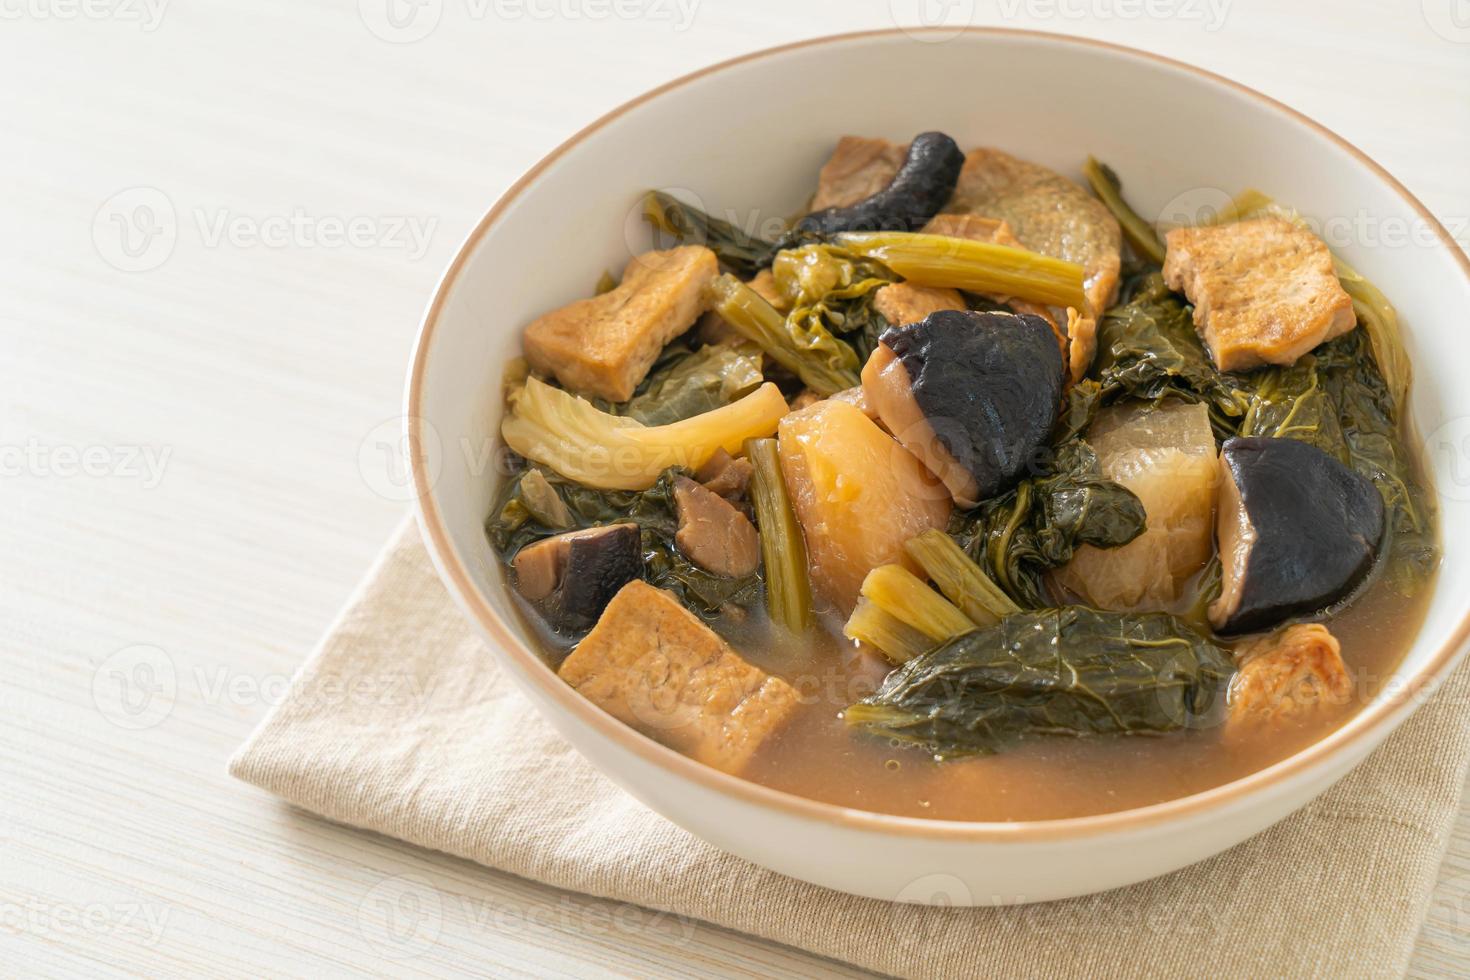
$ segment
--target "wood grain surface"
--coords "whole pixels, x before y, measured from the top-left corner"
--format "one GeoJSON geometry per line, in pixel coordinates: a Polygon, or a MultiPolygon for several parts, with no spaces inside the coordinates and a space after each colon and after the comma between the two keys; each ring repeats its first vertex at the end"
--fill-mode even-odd
{"type": "MultiPolygon", "coordinates": [[[[1467,242],[1470,141],[1470,13],[1462,0],[1150,0],[901,0],[853,3],[728,0],[0,0],[0,542],[0,973],[11,975],[419,975],[830,976],[854,972],[820,959],[706,926],[559,892],[297,813],[225,776],[225,760],[268,709],[405,510],[404,475],[387,464],[415,322],[437,275],[472,224],[514,178],[576,128],[650,86],[718,59],[797,38],[938,17],[1097,36],[1187,59],[1261,89],[1320,119],[1387,165],[1467,242]]],[[[1451,844],[1412,972],[1423,977],[1470,974],[1470,810],[1451,844]]]]}

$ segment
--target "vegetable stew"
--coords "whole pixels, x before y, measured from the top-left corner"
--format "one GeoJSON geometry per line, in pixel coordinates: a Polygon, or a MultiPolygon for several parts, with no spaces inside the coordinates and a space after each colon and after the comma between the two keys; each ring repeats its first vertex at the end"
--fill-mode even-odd
{"type": "Polygon", "coordinates": [[[1225,783],[1289,756],[1340,725],[1384,686],[1421,624],[1439,560],[1433,498],[1407,432],[1411,368],[1391,301],[1335,255],[1291,209],[1249,190],[1212,223],[1158,228],[1130,208],[1118,173],[1088,157],[1083,184],[995,149],[964,151],[946,134],[927,131],[905,146],[845,136],[817,177],[812,210],[769,241],[657,191],[646,194],[643,211],[661,246],[634,258],[619,278],[527,325],[501,431],[514,470],[500,488],[485,530],[549,665],[577,692],[639,732],[708,765],[797,795],[877,811],[954,820],[1025,820],[1081,816],[1157,803],[1225,783]]]}

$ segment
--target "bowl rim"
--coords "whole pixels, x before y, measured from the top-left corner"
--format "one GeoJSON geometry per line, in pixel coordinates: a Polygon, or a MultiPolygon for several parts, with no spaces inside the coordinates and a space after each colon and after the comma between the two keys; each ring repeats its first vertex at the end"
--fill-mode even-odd
{"type": "Polygon", "coordinates": [[[1347,151],[1403,199],[1437,236],[1458,263],[1470,287],[1470,260],[1439,221],[1405,186],[1359,148],[1315,120],[1273,98],[1229,78],[1165,56],[1101,40],[1026,29],[987,27],[896,27],[820,36],[753,51],[700,68],[649,90],[603,114],[562,142],[517,179],[476,223],[443,273],[421,320],[410,363],[405,399],[404,424],[419,526],[432,560],[459,605],[554,702],[602,736],[651,764],[720,795],[791,816],[857,830],[911,838],[978,843],[1059,841],[1134,830],[1215,811],[1312,772],[1323,772],[1331,760],[1359,747],[1366,753],[1443,680],[1470,638],[1470,608],[1466,611],[1444,645],[1406,682],[1374,699],[1340,727],[1293,755],[1242,777],[1202,791],[1155,804],[1087,816],[1028,821],[955,821],[887,814],[828,803],[777,790],[701,764],[633,730],[576,693],[515,634],[488,603],[455,552],[435,495],[421,428],[424,385],[433,335],[446,301],[470,255],[503,214],[543,171],[587,138],[635,108],[701,78],[746,63],[802,49],[880,37],[916,37],[926,33],[1035,40],[1094,49],[1190,73],[1284,115],[1347,151]]]}

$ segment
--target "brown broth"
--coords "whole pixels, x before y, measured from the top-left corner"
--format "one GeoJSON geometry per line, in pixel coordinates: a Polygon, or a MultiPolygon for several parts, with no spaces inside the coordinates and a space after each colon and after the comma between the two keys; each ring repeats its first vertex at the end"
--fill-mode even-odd
{"type": "Polygon", "coordinates": [[[1032,738],[1001,754],[937,763],[924,751],[849,730],[839,715],[843,707],[872,688],[888,669],[879,656],[827,635],[801,650],[741,649],[750,661],[799,685],[804,703],[791,723],[764,745],[743,775],[752,781],[794,794],[839,805],[892,814],[952,820],[1009,821],[1078,817],[1151,805],[1221,785],[1282,760],[1336,729],[1372,699],[1404,656],[1424,617],[1433,582],[1422,584],[1414,596],[1405,598],[1381,579],[1329,622],[1353,678],[1354,696],[1346,703],[1323,710],[1296,727],[1269,727],[1223,739],[1220,728],[1174,733],[1156,737],[1032,738]]]}

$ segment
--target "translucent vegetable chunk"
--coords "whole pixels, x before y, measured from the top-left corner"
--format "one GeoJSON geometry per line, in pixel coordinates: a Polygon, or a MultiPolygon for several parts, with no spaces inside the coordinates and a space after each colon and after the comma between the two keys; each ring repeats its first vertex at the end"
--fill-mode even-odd
{"type": "Polygon", "coordinates": [[[784,478],[805,538],[814,591],[847,614],[855,607],[865,575],[877,566],[897,562],[913,568],[903,549],[907,540],[923,531],[946,526],[951,508],[949,493],[913,455],[852,404],[829,399],[787,416],[779,427],[778,446],[784,478]]]}
{"type": "Polygon", "coordinates": [[[1096,451],[1104,476],[1130,489],[1144,504],[1148,527],[1139,537],[1121,547],[1106,549],[1083,545],[1069,563],[1054,572],[1057,583],[1095,607],[1117,611],[1170,610],[1180,598],[1185,583],[1210,560],[1218,478],[1216,450],[1206,406],[1166,400],[1161,406],[1118,406],[1101,411],[1085,437],[1096,451]]]}

